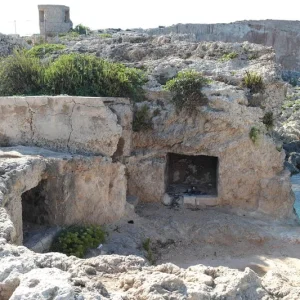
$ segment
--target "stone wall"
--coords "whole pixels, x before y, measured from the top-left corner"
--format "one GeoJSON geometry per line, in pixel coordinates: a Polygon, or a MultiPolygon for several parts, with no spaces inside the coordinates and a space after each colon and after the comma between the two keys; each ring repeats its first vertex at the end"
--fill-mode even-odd
{"type": "Polygon", "coordinates": [[[66,33],[71,29],[73,25],[70,19],[70,11],[69,7],[61,5],[38,5],[39,14],[40,34],[45,35],[55,35],[61,33],[66,33]]]}
{"type": "Polygon", "coordinates": [[[44,96],[40,97],[0,97],[0,146],[24,145],[37,146],[54,150],[75,153],[84,153],[111,156],[118,150],[123,155],[129,155],[130,151],[131,135],[130,129],[132,117],[132,113],[129,100],[118,98],[99,98],[77,97],[61,96],[53,97],[44,96]],[[122,139],[121,147],[119,142],[122,139]]]}

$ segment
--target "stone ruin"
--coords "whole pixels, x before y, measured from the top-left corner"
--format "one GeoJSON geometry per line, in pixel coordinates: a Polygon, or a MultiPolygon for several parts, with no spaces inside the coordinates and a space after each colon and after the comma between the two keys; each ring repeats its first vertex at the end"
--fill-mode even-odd
{"type": "Polygon", "coordinates": [[[70,18],[70,8],[66,6],[60,5],[38,5],[39,15],[39,20],[40,34],[46,36],[55,36],[61,33],[65,33],[72,29],[73,24],[70,18]]]}
{"type": "MultiPolygon", "coordinates": [[[[114,57],[120,53],[123,59],[135,63],[142,61],[150,70],[145,102],[133,104],[128,99],[79,97],[68,96],[0,97],[0,260],[0,298],[5,300],[38,297],[47,299],[45,295],[58,295],[67,299],[101,299],[120,299],[117,291],[107,291],[101,282],[119,282],[128,299],[153,299],[162,292],[176,299],[186,299],[186,293],[195,298],[236,299],[242,295],[251,295],[252,299],[275,299],[274,279],[281,292],[289,283],[276,274],[271,273],[262,280],[249,268],[242,272],[222,267],[216,268],[197,266],[184,270],[170,264],[149,267],[143,258],[136,256],[102,255],[84,261],[58,253],[34,253],[21,245],[30,233],[36,229],[77,224],[111,224],[126,216],[130,199],[144,203],[154,203],[171,207],[175,205],[186,211],[191,207],[195,214],[208,207],[221,208],[232,213],[284,224],[295,224],[294,197],[291,191],[290,174],[284,167],[285,154],[266,130],[262,120],[266,111],[272,111],[277,117],[286,92],[286,85],[279,80],[272,50],[261,46],[215,43],[184,44],[172,43],[163,37],[146,43],[126,43],[115,46],[102,41],[95,51],[114,57]],[[169,100],[171,96],[160,88],[161,84],[188,65],[192,68],[211,76],[212,82],[202,90],[208,100],[208,105],[196,109],[191,115],[184,111],[177,114],[169,100]],[[247,69],[260,70],[266,85],[261,108],[250,104],[252,100],[238,84],[247,69]],[[133,111],[144,105],[148,106],[152,124],[151,129],[137,132],[132,131],[133,111]],[[241,58],[231,62],[219,61],[224,52],[233,52],[232,48],[239,52],[241,58]],[[260,57],[255,62],[246,59],[245,47],[253,47],[260,57]],[[258,139],[254,142],[249,135],[252,127],[260,128],[258,139]],[[182,58],[183,53],[188,59],[182,58]]],[[[263,241],[256,233],[250,235],[255,246],[263,241]]],[[[299,292],[291,283],[289,299],[299,292]]],[[[209,242],[214,234],[209,231],[203,243],[209,242]]],[[[48,242],[42,234],[41,241],[45,250],[48,242]]],[[[208,216],[215,216],[213,210],[204,210],[208,216]]],[[[221,231],[219,235],[227,242],[228,236],[221,231]]],[[[240,227],[229,218],[233,228],[240,227]]],[[[211,223],[211,227],[218,231],[218,225],[211,223]]],[[[29,247],[38,252],[38,247],[29,247]]],[[[246,231],[241,230],[243,238],[246,231]]]]}
{"type": "Polygon", "coordinates": [[[55,97],[10,97],[0,98],[1,187],[1,207],[13,224],[9,231],[2,232],[2,236],[11,242],[21,244],[23,236],[23,227],[29,224],[42,225],[101,224],[114,222],[124,215],[127,196],[136,197],[142,202],[163,202],[168,205],[177,204],[192,208],[212,206],[227,207],[238,213],[246,214],[261,218],[271,218],[284,221],[293,220],[293,198],[289,179],[290,173],[283,168],[284,153],[278,150],[270,137],[262,135],[258,143],[253,143],[249,136],[249,130],[262,116],[259,108],[244,106],[241,98],[224,98],[217,96],[210,96],[210,110],[202,109],[192,116],[182,113],[177,115],[171,106],[161,107],[160,116],[155,116],[153,130],[144,132],[132,132],[132,107],[129,100],[120,98],[95,98],[59,96],[55,97]]]}

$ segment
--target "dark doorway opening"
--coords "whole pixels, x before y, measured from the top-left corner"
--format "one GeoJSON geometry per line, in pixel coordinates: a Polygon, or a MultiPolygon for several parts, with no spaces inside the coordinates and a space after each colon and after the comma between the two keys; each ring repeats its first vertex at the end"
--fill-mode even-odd
{"type": "Polygon", "coordinates": [[[49,225],[49,211],[46,199],[47,194],[45,188],[46,184],[46,180],[42,180],[37,186],[27,191],[22,194],[22,209],[23,231],[23,241],[25,241],[31,236],[33,232],[37,231],[44,227],[49,225]]]}
{"type": "Polygon", "coordinates": [[[168,162],[167,167],[167,187],[166,192],[169,194],[177,194],[204,195],[217,196],[218,172],[218,157],[200,155],[196,156],[169,153],[167,159],[168,162]]]}

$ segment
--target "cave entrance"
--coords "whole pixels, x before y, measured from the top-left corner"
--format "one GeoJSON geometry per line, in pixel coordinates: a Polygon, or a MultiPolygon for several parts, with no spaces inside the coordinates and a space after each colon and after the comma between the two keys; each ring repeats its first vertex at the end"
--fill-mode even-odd
{"type": "Polygon", "coordinates": [[[169,153],[167,157],[167,185],[166,192],[171,195],[182,194],[200,196],[217,196],[218,176],[218,157],[200,155],[194,156],[169,153]]]}
{"type": "Polygon", "coordinates": [[[44,229],[50,225],[49,218],[49,208],[47,204],[46,198],[47,194],[46,185],[46,180],[42,180],[37,186],[23,193],[21,197],[22,199],[22,209],[23,231],[23,244],[25,244],[35,233],[39,232],[44,229]]]}

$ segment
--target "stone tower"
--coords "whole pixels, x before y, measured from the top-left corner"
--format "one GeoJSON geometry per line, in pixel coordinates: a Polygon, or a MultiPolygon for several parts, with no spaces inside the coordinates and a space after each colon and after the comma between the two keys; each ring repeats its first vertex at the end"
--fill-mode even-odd
{"type": "Polygon", "coordinates": [[[56,35],[60,33],[66,33],[71,29],[73,25],[70,19],[70,8],[66,6],[60,5],[38,5],[39,15],[39,20],[40,34],[47,36],[52,36],[56,35]]]}

